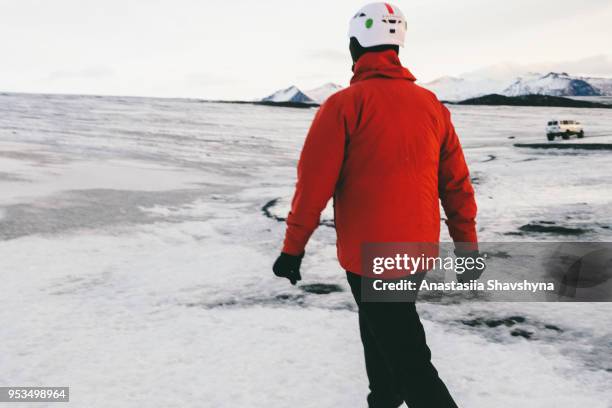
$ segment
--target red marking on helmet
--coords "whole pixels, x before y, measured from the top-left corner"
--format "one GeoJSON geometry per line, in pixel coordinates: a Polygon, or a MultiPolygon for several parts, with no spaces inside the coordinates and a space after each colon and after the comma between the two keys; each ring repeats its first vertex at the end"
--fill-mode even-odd
{"type": "Polygon", "coordinates": [[[393,10],[392,6],[387,3],[384,3],[387,9],[390,14],[394,14],[394,10],[393,10]]]}

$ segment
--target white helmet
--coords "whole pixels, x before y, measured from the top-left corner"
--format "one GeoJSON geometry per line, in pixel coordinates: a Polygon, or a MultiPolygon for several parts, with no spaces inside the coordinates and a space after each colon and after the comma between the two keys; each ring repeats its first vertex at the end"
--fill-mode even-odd
{"type": "Polygon", "coordinates": [[[349,38],[355,37],[362,47],[370,47],[380,45],[398,45],[403,47],[407,25],[404,15],[399,8],[388,3],[379,2],[365,5],[354,16],[350,21],[349,26],[349,38]]]}

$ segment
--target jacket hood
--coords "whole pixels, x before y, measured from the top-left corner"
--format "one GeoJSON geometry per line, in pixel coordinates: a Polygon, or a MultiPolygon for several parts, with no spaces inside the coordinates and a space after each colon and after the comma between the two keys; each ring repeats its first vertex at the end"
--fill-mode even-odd
{"type": "Polygon", "coordinates": [[[354,67],[354,74],[351,80],[351,84],[360,81],[372,78],[385,78],[404,79],[412,81],[416,80],[409,70],[402,66],[398,56],[396,52],[392,50],[387,50],[380,52],[369,52],[361,56],[356,63],[354,67]]]}

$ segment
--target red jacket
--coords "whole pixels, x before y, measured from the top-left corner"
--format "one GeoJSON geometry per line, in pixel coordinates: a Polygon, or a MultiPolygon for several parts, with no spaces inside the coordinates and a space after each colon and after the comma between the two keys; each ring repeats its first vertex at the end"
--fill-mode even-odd
{"type": "Polygon", "coordinates": [[[307,136],[298,165],[298,179],[287,223],[283,252],[295,255],[303,252],[309,238],[319,223],[320,215],[330,198],[334,197],[338,258],[343,269],[361,274],[361,244],[368,242],[438,242],[440,230],[439,199],[444,207],[450,234],[455,242],[476,242],[475,218],[477,209],[467,167],[459,140],[452,125],[448,109],[429,91],[416,85],[414,76],[402,66],[396,53],[389,51],[364,54],[355,65],[351,86],[331,96],[318,110],[307,136]]]}

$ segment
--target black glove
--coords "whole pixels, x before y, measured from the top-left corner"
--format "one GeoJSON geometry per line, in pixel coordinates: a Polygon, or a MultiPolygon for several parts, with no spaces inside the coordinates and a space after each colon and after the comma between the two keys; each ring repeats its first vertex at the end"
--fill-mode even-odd
{"type": "Polygon", "coordinates": [[[285,253],[281,253],[275,262],[272,269],[275,275],[279,277],[283,277],[289,279],[292,285],[295,285],[297,281],[301,281],[300,269],[301,263],[304,253],[300,255],[292,255],[285,253]]]}
{"type": "Polygon", "coordinates": [[[484,257],[478,250],[470,251],[465,251],[455,250],[455,254],[457,258],[461,258],[463,259],[461,264],[464,270],[463,273],[457,273],[457,280],[461,283],[468,283],[471,281],[475,281],[479,279],[486,268],[484,261],[484,257]]]}

